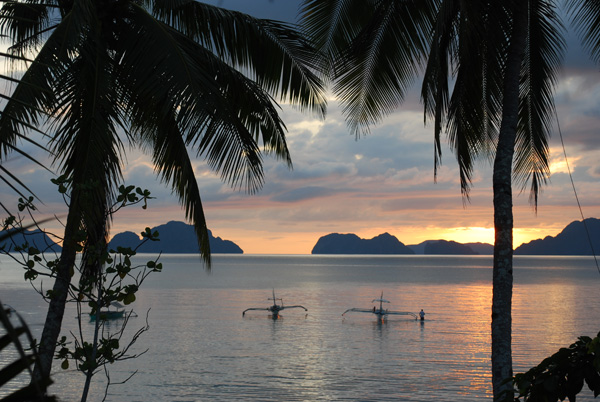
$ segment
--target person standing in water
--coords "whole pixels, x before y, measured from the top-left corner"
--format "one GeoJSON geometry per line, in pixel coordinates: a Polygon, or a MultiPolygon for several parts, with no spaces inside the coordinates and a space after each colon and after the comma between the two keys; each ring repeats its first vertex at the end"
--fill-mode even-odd
{"type": "Polygon", "coordinates": [[[420,320],[423,321],[424,321],[425,313],[423,309],[421,309],[420,313],[419,311],[420,320]]]}

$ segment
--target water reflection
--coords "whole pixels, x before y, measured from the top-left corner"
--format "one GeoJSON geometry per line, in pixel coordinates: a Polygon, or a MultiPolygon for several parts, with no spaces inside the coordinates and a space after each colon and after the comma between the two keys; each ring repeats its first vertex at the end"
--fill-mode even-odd
{"type": "MultiPolygon", "coordinates": [[[[434,257],[362,257],[216,256],[212,275],[197,269],[197,257],[183,257],[179,266],[177,256],[167,256],[165,272],[154,277],[156,281],[140,291],[134,308],[139,312],[151,307],[150,330],[140,338],[140,348],[150,347],[150,352],[140,358],[110,367],[117,379],[139,368],[139,373],[128,383],[115,389],[109,400],[211,400],[232,401],[261,400],[295,400],[478,401],[491,398],[490,355],[491,258],[434,257]],[[372,314],[356,314],[345,319],[340,314],[350,307],[373,307],[369,302],[383,291],[395,310],[418,312],[421,308],[428,314],[423,322],[400,317],[381,322],[372,314]],[[266,311],[242,317],[242,311],[251,306],[269,306],[267,298],[274,287],[286,299],[305,306],[309,312],[285,310],[277,320],[272,320],[266,311]]],[[[566,346],[580,335],[597,332],[600,305],[596,299],[597,285],[579,265],[583,260],[545,261],[541,259],[516,260],[515,279],[513,307],[513,349],[516,369],[529,367],[556,350],[556,346],[566,346]]],[[[76,400],[83,380],[74,373],[57,370],[56,384],[51,391],[66,400],[76,400]]],[[[36,306],[29,308],[32,298],[3,291],[3,299],[13,298],[32,317],[43,317],[36,306]]],[[[70,313],[65,329],[75,323],[70,313]]]]}
{"type": "Polygon", "coordinates": [[[576,341],[578,336],[585,335],[593,336],[596,334],[580,333],[573,331],[576,327],[575,323],[580,320],[587,320],[590,315],[590,311],[578,307],[581,298],[589,297],[589,295],[581,294],[578,285],[566,282],[560,283],[548,283],[526,286],[515,286],[513,302],[513,342],[517,345],[528,345],[527,350],[517,347],[513,354],[514,365],[516,370],[523,371],[531,367],[531,363],[525,364],[533,357],[537,363],[557,351],[560,347],[565,347],[576,341]],[[538,329],[533,336],[527,329],[533,327],[538,329]]]}

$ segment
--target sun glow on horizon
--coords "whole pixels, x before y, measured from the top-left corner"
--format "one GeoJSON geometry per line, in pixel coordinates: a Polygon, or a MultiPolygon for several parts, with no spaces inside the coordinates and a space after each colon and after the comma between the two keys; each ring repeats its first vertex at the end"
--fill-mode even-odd
{"type": "MultiPolygon", "coordinates": [[[[459,243],[487,243],[493,245],[495,241],[495,229],[492,227],[459,227],[440,230],[439,235],[439,239],[458,242],[459,243]]],[[[542,238],[548,234],[545,229],[523,228],[513,228],[513,248],[516,248],[522,244],[537,239],[542,238]]],[[[430,233],[428,233],[429,240],[434,240],[430,233]]]]}
{"type": "Polygon", "coordinates": [[[477,242],[494,244],[494,228],[476,227],[459,227],[444,230],[441,234],[445,240],[451,240],[460,243],[477,243],[477,242]]]}

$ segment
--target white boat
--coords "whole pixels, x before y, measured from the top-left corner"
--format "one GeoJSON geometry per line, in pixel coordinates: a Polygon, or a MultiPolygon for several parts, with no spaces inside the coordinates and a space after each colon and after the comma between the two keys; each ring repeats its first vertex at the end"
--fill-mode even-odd
{"type": "Polygon", "coordinates": [[[243,311],[242,315],[244,316],[247,311],[255,310],[262,311],[268,311],[272,314],[272,318],[277,319],[279,316],[279,312],[285,309],[297,308],[301,308],[307,311],[307,309],[300,305],[284,306],[282,298],[275,298],[274,288],[273,291],[273,297],[266,300],[273,300],[273,305],[265,308],[249,308],[243,311]],[[281,304],[277,304],[277,300],[281,302],[281,304]]]}
{"type": "MultiPolygon", "coordinates": [[[[99,315],[100,320],[110,320],[124,318],[127,311],[125,310],[123,304],[122,306],[119,302],[113,301],[108,308],[100,310],[99,315]]],[[[98,316],[98,312],[93,312],[95,313],[89,312],[90,321],[95,321],[98,316]]],[[[134,313],[132,312],[133,316],[138,316],[134,313]]]]}
{"type": "Polygon", "coordinates": [[[345,311],[342,315],[343,317],[346,313],[350,312],[371,313],[376,315],[379,320],[384,320],[389,315],[406,315],[414,317],[416,319],[418,318],[417,314],[411,312],[395,311],[389,310],[383,308],[383,303],[390,303],[390,301],[383,299],[383,291],[380,298],[371,300],[374,303],[379,303],[379,307],[375,306],[371,309],[355,308],[351,308],[345,311]]]}

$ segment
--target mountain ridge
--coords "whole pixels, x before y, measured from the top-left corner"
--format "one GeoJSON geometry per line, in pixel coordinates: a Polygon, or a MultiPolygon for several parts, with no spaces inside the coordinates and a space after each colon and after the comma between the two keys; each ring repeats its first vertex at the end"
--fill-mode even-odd
{"type": "MultiPolygon", "coordinates": [[[[451,255],[493,255],[493,245],[486,243],[461,243],[445,240],[427,240],[418,244],[406,245],[392,235],[386,232],[370,239],[361,239],[356,234],[348,233],[344,234],[334,233],[320,237],[310,254],[409,254],[432,255],[440,254],[451,255]]],[[[525,243],[515,249],[514,255],[593,255],[593,250],[600,253],[600,219],[588,218],[582,221],[574,221],[569,224],[556,236],[548,236],[525,243]],[[588,240],[588,232],[594,246],[592,250],[588,240]]],[[[177,221],[170,221],[165,224],[154,227],[152,231],[158,230],[160,241],[144,243],[137,252],[156,253],[198,253],[197,239],[192,225],[177,221]]],[[[41,250],[60,251],[61,247],[39,230],[25,231],[16,238],[16,244],[22,244],[27,241],[41,250]]],[[[242,249],[232,241],[213,236],[209,229],[211,252],[216,253],[243,253],[242,249]]],[[[140,236],[130,231],[115,234],[109,243],[109,247],[114,248],[121,246],[135,248],[141,243],[140,236]]],[[[14,246],[6,239],[2,244],[14,250],[14,246]]]]}
{"type": "Polygon", "coordinates": [[[515,249],[514,254],[517,255],[593,255],[593,252],[600,252],[600,220],[595,218],[587,218],[582,221],[573,221],[563,229],[560,233],[555,236],[547,236],[543,239],[537,239],[521,245],[515,249]],[[594,247],[590,246],[590,240],[594,247]]]}
{"type": "Polygon", "coordinates": [[[386,232],[370,239],[362,239],[354,234],[346,234],[334,233],[321,237],[312,249],[311,254],[414,254],[413,250],[406,246],[395,237],[386,232]]]}
{"type": "MultiPolygon", "coordinates": [[[[49,235],[38,229],[33,230],[25,230],[19,233],[15,233],[10,237],[0,242],[0,247],[5,251],[14,251],[16,247],[21,247],[26,244],[31,247],[36,247],[39,251],[44,252],[48,251],[59,252],[63,249],[61,246],[50,239],[49,235]]],[[[8,232],[6,231],[0,231],[0,237],[8,232]]]]}
{"type": "MultiPolygon", "coordinates": [[[[427,240],[418,244],[405,245],[396,238],[388,233],[383,234],[370,239],[362,239],[352,233],[341,234],[333,233],[320,237],[311,254],[407,254],[430,255],[493,255],[493,244],[477,242],[473,243],[461,243],[445,240],[427,240]],[[409,248],[412,252],[399,252],[393,248],[385,248],[383,243],[378,241],[379,237],[385,235],[390,236],[403,246],[409,248]],[[360,242],[370,242],[370,249],[381,250],[381,252],[356,252],[366,245],[360,242]]],[[[569,224],[556,236],[547,236],[543,239],[537,239],[521,245],[514,250],[514,255],[594,255],[592,251],[600,252],[600,220],[595,218],[587,218],[582,221],[574,221],[569,224]],[[594,247],[594,251],[588,240],[588,233],[594,247]]]]}
{"type": "MultiPolygon", "coordinates": [[[[159,235],[159,241],[150,241],[141,245],[142,239],[136,234],[130,231],[122,232],[113,236],[109,243],[109,248],[115,249],[117,246],[134,248],[138,246],[137,252],[142,253],[199,253],[199,248],[195,231],[193,226],[179,221],[170,221],[164,224],[151,228],[151,232],[158,231],[159,235]]],[[[243,250],[236,244],[229,240],[224,240],[219,237],[215,237],[210,230],[208,230],[211,253],[243,254],[243,250]]]]}

